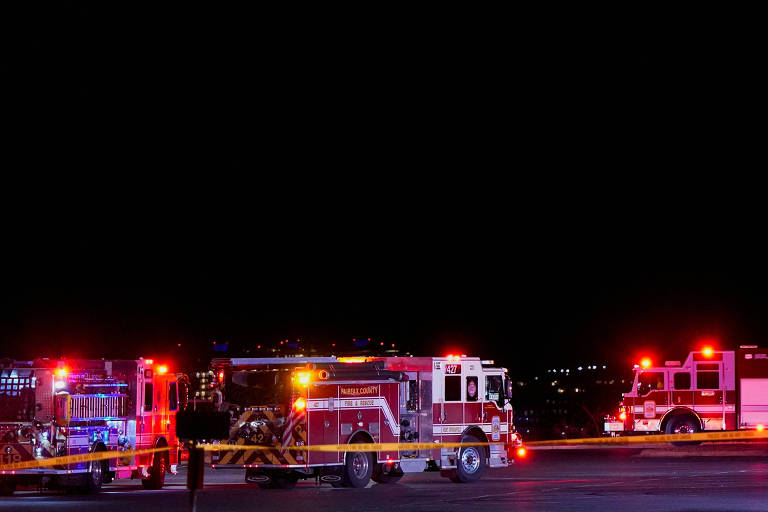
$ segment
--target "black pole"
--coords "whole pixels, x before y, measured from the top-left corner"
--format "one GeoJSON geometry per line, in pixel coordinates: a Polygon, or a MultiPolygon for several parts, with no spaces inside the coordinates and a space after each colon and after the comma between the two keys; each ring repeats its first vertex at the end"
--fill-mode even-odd
{"type": "Polygon", "coordinates": [[[190,499],[189,503],[191,512],[196,512],[196,491],[203,488],[204,482],[204,450],[198,446],[198,443],[194,441],[189,441],[189,455],[187,481],[187,487],[190,491],[190,499]]]}

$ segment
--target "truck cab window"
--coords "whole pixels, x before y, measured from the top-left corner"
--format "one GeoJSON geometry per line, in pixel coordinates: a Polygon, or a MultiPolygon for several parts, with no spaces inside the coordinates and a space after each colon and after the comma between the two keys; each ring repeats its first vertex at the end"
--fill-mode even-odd
{"type": "Polygon", "coordinates": [[[447,402],[457,402],[461,401],[461,376],[455,375],[445,376],[444,400],[447,402]]]}
{"type": "Polygon", "coordinates": [[[466,379],[466,401],[478,401],[478,378],[475,376],[467,376],[466,379]]]}
{"type": "Polygon", "coordinates": [[[178,408],[178,403],[177,386],[176,382],[169,382],[169,411],[176,411],[178,408]]]}
{"type": "Polygon", "coordinates": [[[145,400],[144,409],[145,412],[151,412],[153,407],[153,384],[147,381],[144,388],[144,396],[145,400]]]}
{"type": "Polygon", "coordinates": [[[642,396],[656,390],[664,390],[664,372],[644,372],[639,375],[638,386],[638,394],[642,396]]]}
{"type": "Polygon", "coordinates": [[[697,376],[697,389],[719,389],[719,373],[711,371],[697,371],[696,378],[697,376]]]}
{"type": "Polygon", "coordinates": [[[674,390],[689,390],[691,387],[691,377],[689,372],[676,372],[674,375],[674,390]]]}
{"type": "Polygon", "coordinates": [[[486,377],[486,383],[485,400],[496,402],[499,407],[503,409],[504,402],[503,389],[503,381],[501,375],[491,375],[486,377]]]}

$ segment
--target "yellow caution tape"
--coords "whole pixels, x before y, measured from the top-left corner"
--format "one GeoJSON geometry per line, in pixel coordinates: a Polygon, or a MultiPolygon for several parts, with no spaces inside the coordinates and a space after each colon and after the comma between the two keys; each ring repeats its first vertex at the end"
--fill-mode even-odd
{"type": "Polygon", "coordinates": [[[116,458],[131,457],[131,456],[148,454],[170,450],[170,447],[161,447],[148,449],[119,451],[104,451],[85,453],[82,454],[39,459],[17,462],[9,464],[0,465],[0,471],[8,471],[41,467],[54,466],[98,460],[106,460],[116,458]]]}
{"type": "Polygon", "coordinates": [[[718,431],[682,434],[659,435],[661,434],[633,436],[572,439],[528,442],[524,444],[528,446],[586,445],[617,445],[638,444],[655,443],[713,441],[728,441],[748,439],[763,439],[768,438],[768,431],[744,430],[740,431],[718,431]]]}
{"type": "MultiPolygon", "coordinates": [[[[719,431],[688,434],[627,436],[621,437],[608,437],[541,441],[527,442],[525,446],[603,445],[619,445],[697,441],[727,441],[757,439],[768,439],[768,431],[745,430],[741,431],[719,431]]],[[[292,451],[340,452],[353,450],[368,452],[422,450],[449,448],[460,448],[466,446],[488,446],[500,443],[473,442],[426,443],[363,443],[299,446],[291,445],[284,449],[292,451]]],[[[32,460],[0,465],[0,470],[4,471],[70,464],[81,462],[119,458],[148,454],[170,450],[170,446],[137,450],[93,452],[75,455],[32,460]]],[[[260,451],[283,450],[281,446],[223,444],[200,444],[196,446],[206,451],[260,451]]]]}
{"type": "MultiPolygon", "coordinates": [[[[342,444],[296,446],[292,445],[285,448],[286,451],[306,451],[329,452],[339,452],[350,451],[350,447],[354,447],[354,451],[374,452],[375,451],[396,451],[421,450],[443,448],[457,448],[465,446],[487,446],[491,444],[502,444],[501,442],[495,443],[474,442],[454,443],[364,443],[342,444]]],[[[282,450],[282,446],[250,445],[224,444],[201,444],[197,446],[205,451],[236,451],[243,450],[254,451],[282,450]]]]}

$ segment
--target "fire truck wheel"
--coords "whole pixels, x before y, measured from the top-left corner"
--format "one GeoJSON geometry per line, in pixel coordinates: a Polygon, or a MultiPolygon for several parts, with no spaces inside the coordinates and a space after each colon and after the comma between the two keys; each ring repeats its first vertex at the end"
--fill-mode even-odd
{"type": "Polygon", "coordinates": [[[106,469],[105,468],[107,461],[91,461],[88,472],[83,475],[84,479],[84,483],[74,491],[85,494],[93,494],[98,493],[101,489],[106,469]]]}
{"type": "Polygon", "coordinates": [[[6,480],[0,480],[0,496],[8,496],[12,495],[15,491],[16,486],[15,482],[6,480]]]}
{"type": "Polygon", "coordinates": [[[162,488],[164,484],[166,469],[166,459],[163,453],[156,453],[153,458],[153,463],[149,471],[150,475],[148,479],[142,479],[142,484],[145,489],[152,490],[157,490],[162,488]]]}
{"type": "Polygon", "coordinates": [[[458,457],[455,477],[451,477],[452,481],[459,483],[467,483],[478,480],[482,475],[485,468],[485,457],[483,448],[478,446],[466,446],[461,448],[458,457]]]}
{"type": "MultiPolygon", "coordinates": [[[[676,417],[671,418],[667,424],[665,430],[665,434],[690,434],[700,432],[700,426],[697,419],[688,415],[681,415],[676,417]]],[[[701,444],[701,441],[682,441],[678,442],[670,442],[674,446],[688,446],[701,444]]]]}
{"type": "Polygon", "coordinates": [[[345,462],[343,482],[343,487],[364,488],[370,481],[373,468],[373,459],[371,453],[358,451],[360,452],[347,452],[345,458],[345,462]]]}
{"type": "Polygon", "coordinates": [[[372,480],[381,484],[394,483],[398,482],[404,473],[399,469],[395,469],[384,464],[378,464],[372,474],[372,480]]]}

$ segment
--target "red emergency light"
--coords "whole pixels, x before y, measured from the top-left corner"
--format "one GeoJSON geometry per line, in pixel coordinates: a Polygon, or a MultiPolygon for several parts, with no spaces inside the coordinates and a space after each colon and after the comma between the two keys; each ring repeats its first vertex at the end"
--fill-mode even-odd
{"type": "Polygon", "coordinates": [[[641,367],[643,368],[647,368],[651,366],[652,364],[652,362],[650,358],[644,357],[646,358],[641,359],[640,364],[641,367]]]}
{"type": "Polygon", "coordinates": [[[712,357],[714,353],[713,347],[709,346],[704,346],[702,350],[702,355],[708,358],[712,357]]]}

